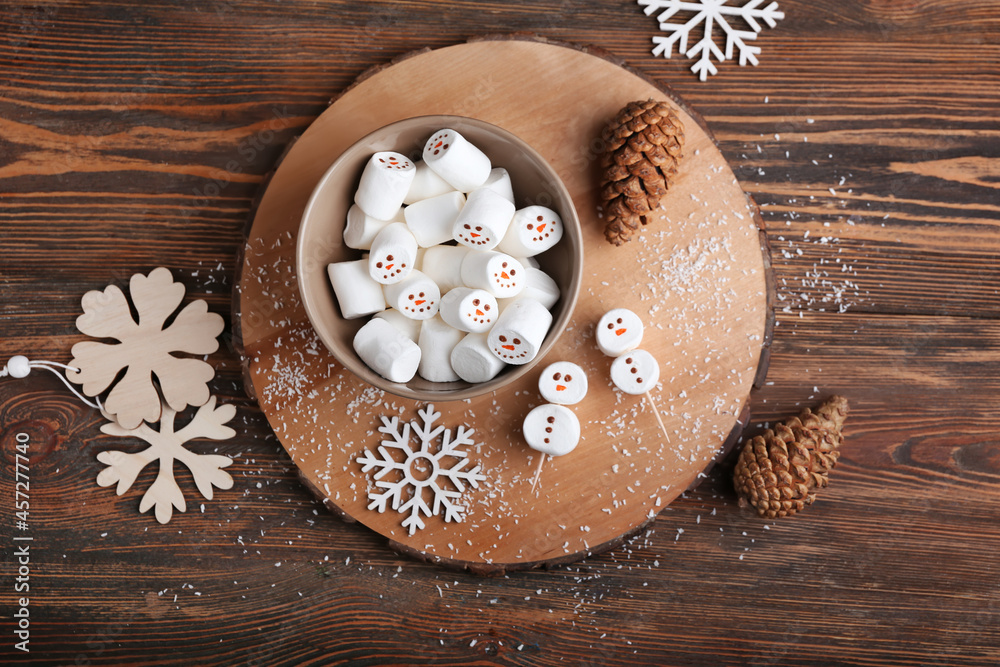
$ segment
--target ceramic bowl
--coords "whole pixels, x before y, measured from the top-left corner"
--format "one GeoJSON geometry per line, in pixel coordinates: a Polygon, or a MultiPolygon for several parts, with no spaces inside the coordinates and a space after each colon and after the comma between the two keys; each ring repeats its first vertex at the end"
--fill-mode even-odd
{"type": "Polygon", "coordinates": [[[531,146],[504,129],[479,120],[459,116],[435,115],[410,118],[387,125],[360,139],[335,160],[315,187],[304,211],[299,229],[296,256],[298,285],[304,307],[314,329],[327,348],[346,369],[367,383],[396,395],[423,401],[461,400],[497,390],[520,378],[545,356],[570,320],[581,284],[583,257],[580,224],[571,197],[555,171],[531,146]],[[493,379],[484,383],[452,382],[431,382],[417,376],[405,384],[388,381],[366,365],[353,349],[353,336],[370,318],[346,319],[342,317],[325,269],[329,263],[361,258],[362,252],[345,246],[342,236],[347,214],[366,162],[374,152],[393,150],[416,160],[420,158],[423,146],[433,132],[443,127],[458,131],[487,155],[494,166],[503,167],[509,172],[518,208],[533,204],[545,205],[558,212],[564,223],[564,236],[557,245],[536,257],[542,269],[556,281],[561,291],[560,299],[552,309],[553,323],[535,359],[528,364],[507,366],[493,379]]]}

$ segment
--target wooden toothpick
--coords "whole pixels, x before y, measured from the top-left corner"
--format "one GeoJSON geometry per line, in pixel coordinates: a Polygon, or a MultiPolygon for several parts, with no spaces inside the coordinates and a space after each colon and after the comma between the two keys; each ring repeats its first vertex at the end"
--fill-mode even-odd
{"type": "Polygon", "coordinates": [[[534,476],[532,480],[531,491],[534,492],[539,481],[540,475],[547,455],[543,453],[540,453],[540,458],[537,466],[535,472],[534,476]]]}
{"type": "Polygon", "coordinates": [[[645,396],[649,402],[655,417],[660,427],[666,441],[670,444],[670,439],[665,426],[659,413],[658,408],[649,391],[645,392],[645,396]]]}

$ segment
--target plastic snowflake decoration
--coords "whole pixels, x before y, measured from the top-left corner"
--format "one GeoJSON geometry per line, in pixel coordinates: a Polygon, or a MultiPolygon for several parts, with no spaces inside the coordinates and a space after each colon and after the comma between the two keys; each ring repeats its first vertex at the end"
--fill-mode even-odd
{"type": "Polygon", "coordinates": [[[652,15],[656,10],[664,9],[657,17],[661,31],[670,33],[668,37],[657,36],[653,38],[654,47],[651,53],[669,58],[676,43],[679,54],[698,59],[691,69],[698,75],[701,81],[706,81],[708,76],[718,73],[712,57],[720,62],[733,59],[734,50],[738,51],[740,65],[758,64],[757,56],[762,49],[748,43],[756,38],[762,27],[759,21],[763,21],[772,29],[785,14],[778,10],[777,1],[762,8],[758,7],[766,0],[750,0],[742,5],[728,4],[739,0],[638,0],[638,4],[644,7],[645,15],[652,15]],[[725,52],[721,50],[712,37],[717,26],[726,36],[725,52]],[[698,26],[702,27],[702,37],[689,50],[688,45],[689,38],[698,26]],[[691,16],[683,23],[670,23],[671,19],[681,12],[691,16]],[[734,19],[747,26],[749,30],[739,29],[730,23],[734,19]]]}
{"type": "Polygon", "coordinates": [[[98,475],[97,482],[102,488],[117,483],[117,495],[122,495],[130,488],[143,468],[153,461],[159,461],[159,469],[156,479],[143,496],[139,509],[142,514],[155,505],[155,517],[162,525],[170,521],[173,507],[182,512],[187,509],[184,497],[174,477],[173,468],[174,461],[179,461],[189,467],[199,491],[208,500],[213,499],[213,486],[224,490],[233,487],[233,478],[223,469],[233,462],[226,456],[194,453],[183,446],[185,442],[201,437],[217,440],[229,439],[236,431],[225,425],[236,413],[235,405],[216,406],[216,399],[213,395],[196,413],[189,423],[179,430],[174,430],[176,412],[167,405],[163,405],[159,431],[144,423],[134,429],[126,429],[115,421],[101,426],[101,431],[109,435],[137,437],[151,445],[137,454],[113,450],[99,453],[97,459],[108,466],[98,475]]]}
{"type": "Polygon", "coordinates": [[[456,504],[468,486],[475,488],[486,479],[480,472],[479,466],[466,470],[468,464],[467,453],[459,447],[475,444],[471,437],[475,430],[459,425],[453,438],[450,430],[433,424],[442,414],[434,411],[433,404],[429,404],[418,412],[423,424],[416,422],[404,423],[397,417],[381,417],[382,426],[377,430],[389,437],[378,446],[378,456],[367,450],[356,460],[362,464],[362,472],[378,469],[374,477],[377,489],[368,493],[369,502],[368,509],[383,512],[389,507],[406,516],[401,523],[412,534],[426,526],[421,516],[443,515],[445,521],[462,522],[465,506],[456,504]],[[410,431],[417,436],[417,447],[411,443],[410,431]],[[435,448],[433,443],[441,435],[441,445],[435,448]]]}
{"type": "Polygon", "coordinates": [[[173,356],[177,352],[200,355],[210,354],[218,349],[217,337],[224,329],[224,320],[217,314],[207,312],[207,304],[201,300],[191,302],[166,324],[183,299],[185,291],[183,284],[174,282],[170,270],[160,267],[145,276],[137,273],[130,278],[129,290],[138,319],[134,318],[124,292],[113,284],[101,291],[89,291],[82,299],[83,314],[75,321],[80,332],[96,338],[117,340],[117,343],[82,341],[72,347],[73,358],[65,377],[81,386],[86,396],[96,396],[112,386],[103,408],[125,429],[137,428],[143,421],[152,423],[161,418],[161,400],[154,377],[162,394],[162,401],[177,411],[205,404],[210,395],[207,384],[214,376],[214,367],[200,359],[173,356]]]}

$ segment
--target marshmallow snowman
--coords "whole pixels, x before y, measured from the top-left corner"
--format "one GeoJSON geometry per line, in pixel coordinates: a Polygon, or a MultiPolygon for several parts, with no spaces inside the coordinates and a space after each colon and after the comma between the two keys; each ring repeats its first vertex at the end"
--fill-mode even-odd
{"type": "Polygon", "coordinates": [[[484,290],[464,287],[459,287],[449,291],[441,298],[440,313],[443,320],[451,326],[464,332],[483,333],[490,329],[499,315],[499,310],[496,298],[484,290]]]}
{"type": "Polygon", "coordinates": [[[422,321],[413,319],[405,316],[397,310],[389,308],[373,315],[373,318],[383,319],[406,336],[416,343],[421,329],[422,321]]]}
{"type": "Polygon", "coordinates": [[[558,285],[552,277],[540,270],[532,267],[525,267],[525,284],[523,290],[515,297],[498,300],[501,312],[516,300],[523,298],[532,298],[551,310],[560,297],[560,291],[558,285]]]}
{"type": "Polygon", "coordinates": [[[534,205],[518,210],[514,215],[505,236],[497,246],[497,250],[519,257],[533,257],[551,248],[562,238],[564,226],[560,216],[553,210],[543,206],[534,205]]]}
{"type": "Polygon", "coordinates": [[[464,206],[453,223],[452,235],[458,242],[475,250],[490,250],[496,247],[505,235],[515,214],[514,204],[496,191],[483,187],[470,192],[464,206]]]}
{"type": "Polygon", "coordinates": [[[409,189],[403,201],[406,206],[422,200],[438,196],[456,190],[432,170],[428,166],[423,160],[415,162],[415,173],[409,189]]]}
{"type": "Polygon", "coordinates": [[[611,379],[615,386],[623,392],[634,395],[646,394],[650,390],[654,389],[659,379],[659,365],[655,358],[647,351],[639,349],[635,349],[617,357],[611,364],[611,379]]]}
{"type": "Polygon", "coordinates": [[[386,302],[392,307],[405,316],[417,320],[426,320],[437,314],[441,303],[441,295],[438,287],[428,276],[417,270],[412,270],[406,279],[383,287],[386,302]]]}
{"type": "Polygon", "coordinates": [[[361,359],[373,370],[392,382],[405,383],[412,379],[416,373],[421,356],[421,351],[417,344],[406,335],[383,318],[373,318],[359,329],[353,340],[353,347],[361,359]]]}
{"type": "Polygon", "coordinates": [[[452,368],[459,377],[467,382],[474,383],[486,382],[494,377],[507,365],[493,353],[487,342],[487,335],[480,333],[468,333],[454,348],[451,353],[450,358],[452,368]]]}
{"type": "Polygon", "coordinates": [[[330,282],[345,319],[353,319],[385,310],[386,304],[381,285],[370,278],[367,263],[363,260],[330,263],[327,268],[330,282]]]}
{"type": "Polygon", "coordinates": [[[465,205],[465,197],[461,192],[452,191],[433,197],[424,199],[404,208],[405,221],[420,247],[425,248],[433,247],[452,240],[453,227],[457,217],[465,205]]]}
{"type": "Polygon", "coordinates": [[[603,354],[608,356],[617,357],[638,347],[642,340],[644,329],[642,321],[633,311],[623,308],[616,308],[604,314],[597,324],[595,333],[597,344],[603,354]]]}
{"type": "Polygon", "coordinates": [[[522,425],[522,433],[527,443],[532,449],[551,456],[561,456],[567,454],[576,448],[580,438],[581,430],[579,421],[573,411],[561,405],[547,403],[536,407],[527,414],[522,425]]]}
{"type": "Polygon", "coordinates": [[[483,152],[455,130],[446,128],[435,132],[426,143],[423,150],[423,159],[429,168],[455,189],[464,193],[468,193],[484,184],[489,177],[492,167],[490,160],[483,152]]]}
{"type": "Polygon", "coordinates": [[[395,222],[388,225],[379,232],[373,240],[368,260],[370,276],[377,282],[384,285],[397,283],[406,278],[415,267],[417,256],[418,245],[414,236],[405,223],[395,222]]]}
{"type": "Polygon", "coordinates": [[[586,396],[588,389],[588,381],[586,373],[579,365],[568,361],[557,361],[547,366],[541,373],[539,380],[539,390],[543,398],[550,403],[565,405],[571,405],[579,403],[586,396]]]}
{"type": "Polygon", "coordinates": [[[516,259],[503,253],[490,251],[486,252],[468,252],[463,259],[461,270],[462,283],[467,286],[486,290],[498,298],[508,298],[518,295],[523,289],[525,284],[526,272],[524,268],[516,259]]]}
{"type": "Polygon", "coordinates": [[[421,351],[421,356],[417,371],[419,376],[431,382],[450,382],[459,380],[460,376],[453,370],[451,363],[451,354],[457,344],[465,337],[465,333],[449,325],[440,317],[433,317],[422,322],[418,340],[418,345],[421,351]]]}
{"type": "Polygon", "coordinates": [[[391,151],[374,153],[364,168],[359,185],[354,197],[355,203],[368,215],[379,220],[389,220],[400,208],[412,183],[416,170],[413,162],[405,156],[391,151]]]}
{"type": "Polygon", "coordinates": [[[532,299],[524,298],[516,301],[503,311],[488,335],[489,349],[503,362],[515,365],[523,365],[535,359],[552,322],[552,315],[544,306],[532,299]]]}

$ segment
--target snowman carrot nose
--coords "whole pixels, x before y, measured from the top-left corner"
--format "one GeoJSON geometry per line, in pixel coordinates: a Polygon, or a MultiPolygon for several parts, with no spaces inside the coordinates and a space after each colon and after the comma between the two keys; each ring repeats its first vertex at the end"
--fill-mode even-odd
{"type": "Polygon", "coordinates": [[[564,391],[566,388],[566,386],[564,385],[556,385],[556,390],[559,391],[564,391]]]}
{"type": "Polygon", "coordinates": [[[512,351],[516,348],[512,345],[502,345],[501,347],[504,349],[511,351],[512,351]]]}
{"type": "Polygon", "coordinates": [[[509,275],[504,271],[501,272],[501,277],[506,280],[509,280],[509,275]]]}
{"type": "Polygon", "coordinates": [[[417,300],[413,303],[418,306],[424,304],[426,300],[417,300]]]}
{"type": "Polygon", "coordinates": [[[481,317],[484,315],[483,311],[476,309],[476,315],[481,317]]]}
{"type": "Polygon", "coordinates": [[[393,268],[394,264],[387,264],[386,266],[386,270],[390,270],[393,268]]]}
{"type": "Polygon", "coordinates": [[[538,225],[537,226],[536,228],[539,233],[543,232],[547,224],[543,223],[538,225]]]}
{"type": "Polygon", "coordinates": [[[481,235],[473,232],[470,232],[470,236],[473,238],[477,238],[481,235]]]}
{"type": "Polygon", "coordinates": [[[628,330],[625,328],[621,328],[616,330],[616,335],[619,336],[623,335],[628,330]]]}

